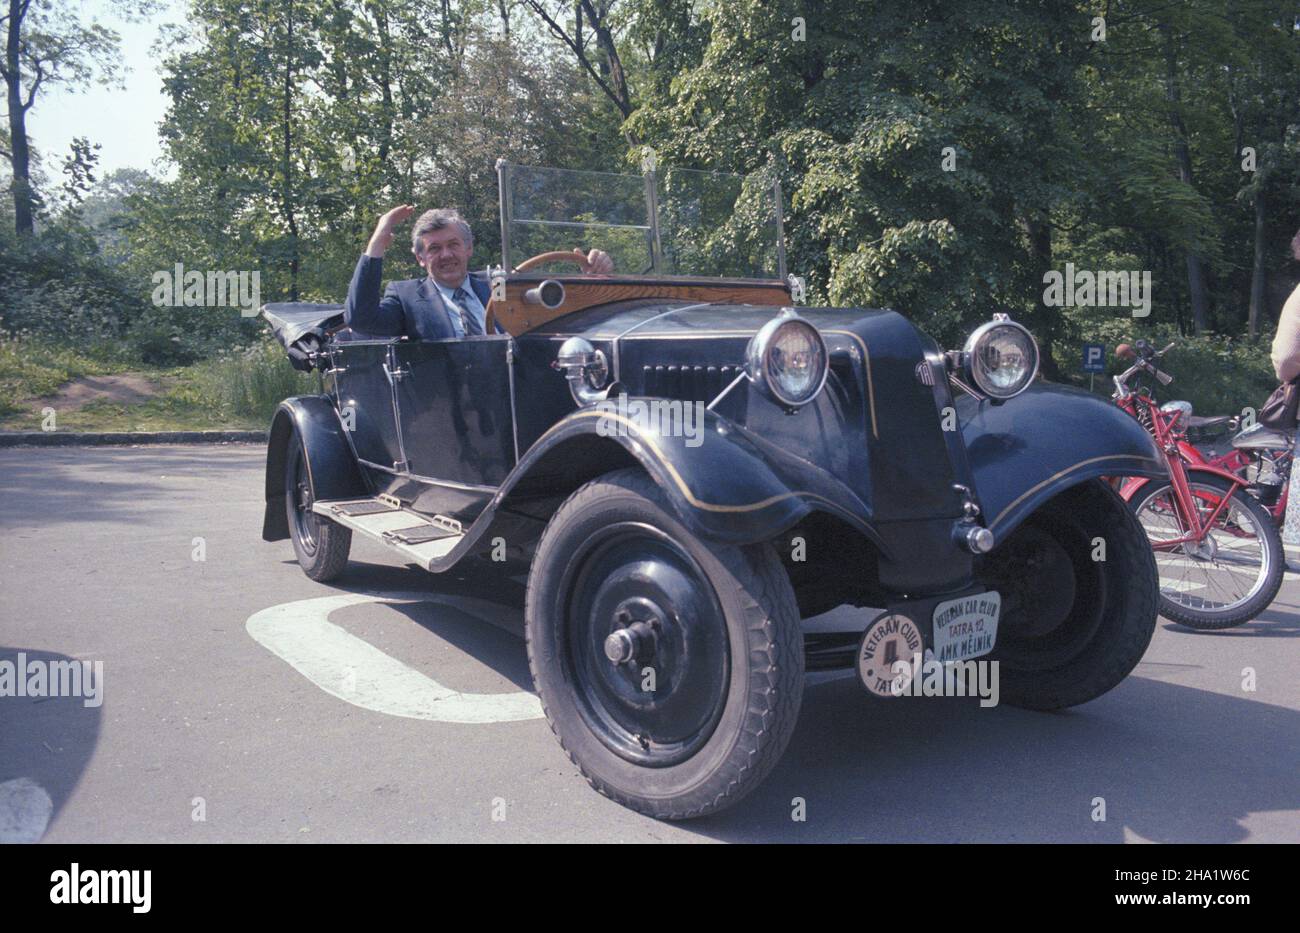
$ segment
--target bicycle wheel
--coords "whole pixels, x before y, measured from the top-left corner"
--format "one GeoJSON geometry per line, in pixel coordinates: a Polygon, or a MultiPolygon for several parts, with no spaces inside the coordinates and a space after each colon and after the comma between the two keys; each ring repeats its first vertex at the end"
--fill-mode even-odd
{"type": "MultiPolygon", "coordinates": [[[[1231,627],[1253,619],[1273,601],[1281,584],[1285,561],[1280,534],[1265,506],[1239,486],[1202,540],[1176,545],[1171,543],[1185,536],[1186,523],[1178,509],[1172,485],[1163,482],[1139,493],[1130,504],[1153,544],[1160,581],[1160,611],[1166,618],[1194,629],[1209,630],[1231,627]]],[[[1232,484],[1216,476],[1192,474],[1188,481],[1202,523],[1207,521],[1232,484]]]]}

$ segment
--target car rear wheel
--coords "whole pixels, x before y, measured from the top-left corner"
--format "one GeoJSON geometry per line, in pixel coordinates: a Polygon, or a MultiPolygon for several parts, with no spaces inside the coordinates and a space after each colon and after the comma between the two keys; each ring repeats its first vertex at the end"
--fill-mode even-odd
{"type": "Polygon", "coordinates": [[[347,566],[351,540],[351,531],[314,513],[312,507],[315,497],[309,469],[300,437],[295,430],[290,438],[285,460],[285,500],[288,524],[293,545],[300,566],[311,579],[323,582],[337,578],[347,566]]]}
{"type": "Polygon", "coordinates": [[[979,580],[1002,594],[1003,602],[996,649],[989,659],[999,661],[1000,696],[1012,705],[1047,710],[1072,706],[1092,700],[1118,685],[1140,661],[1153,635],[1158,607],[1158,580],[1152,552],[1142,528],[1116,492],[1104,482],[1096,479],[1070,488],[1045,504],[977,565],[979,580]]]}
{"type": "Polygon", "coordinates": [[[639,470],[622,470],[603,476],[576,491],[553,516],[542,538],[529,577],[526,605],[526,634],[531,672],[550,725],[568,754],[594,788],[622,804],[659,819],[684,819],[716,812],[733,804],[760,783],[782,754],[798,719],[804,672],[802,634],[793,592],[776,553],[769,546],[725,547],[702,543],[675,519],[660,489],[639,470]]]}

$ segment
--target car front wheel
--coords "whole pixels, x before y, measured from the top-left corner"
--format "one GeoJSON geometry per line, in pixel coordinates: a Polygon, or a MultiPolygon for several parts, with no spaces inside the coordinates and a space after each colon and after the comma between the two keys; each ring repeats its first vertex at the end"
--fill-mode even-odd
{"type": "Polygon", "coordinates": [[[802,635],[794,595],[777,555],[769,546],[727,547],[702,543],[675,519],[660,489],[639,470],[621,470],[592,481],[573,494],[552,517],[541,540],[528,580],[526,630],[530,668],[550,725],[570,757],[595,789],[624,805],[660,819],[684,819],[716,812],[733,804],[760,783],[782,754],[799,716],[804,670],[802,635]]]}

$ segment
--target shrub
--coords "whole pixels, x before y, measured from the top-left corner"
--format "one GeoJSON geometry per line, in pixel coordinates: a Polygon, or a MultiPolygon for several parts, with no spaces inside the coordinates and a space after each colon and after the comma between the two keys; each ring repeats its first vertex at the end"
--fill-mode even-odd
{"type": "Polygon", "coordinates": [[[319,391],[316,377],[291,368],[279,343],[264,341],[248,347],[227,352],[213,359],[192,366],[189,384],[195,400],[226,416],[251,419],[269,424],[278,403],[289,396],[319,391]]]}
{"type": "Polygon", "coordinates": [[[1111,378],[1129,367],[1129,362],[1121,360],[1114,353],[1116,344],[1144,338],[1159,349],[1172,342],[1176,344],[1164,358],[1163,369],[1175,378],[1167,388],[1144,376],[1143,382],[1153,388],[1155,397],[1162,401],[1181,399],[1191,402],[1196,413],[1203,415],[1236,414],[1248,406],[1258,409],[1277,385],[1270,358],[1270,338],[1236,338],[1214,334],[1183,336],[1171,325],[1146,325],[1141,320],[1119,318],[1107,321],[1073,322],[1069,337],[1053,344],[1053,353],[1065,372],[1072,375],[1073,383],[1086,386],[1089,379],[1080,371],[1084,343],[1103,343],[1107,349],[1107,372],[1096,379],[1096,390],[1108,394],[1114,389],[1111,378]]]}

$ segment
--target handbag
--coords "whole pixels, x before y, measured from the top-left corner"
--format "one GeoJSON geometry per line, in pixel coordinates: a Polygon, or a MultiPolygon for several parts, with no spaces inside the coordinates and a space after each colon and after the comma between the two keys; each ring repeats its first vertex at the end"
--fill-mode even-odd
{"type": "Polygon", "coordinates": [[[1290,432],[1296,429],[1298,415],[1300,415],[1300,385],[1298,387],[1295,379],[1276,388],[1261,408],[1257,416],[1257,422],[1272,430],[1290,432]]]}

